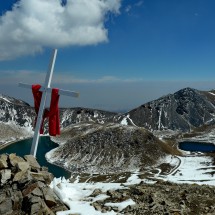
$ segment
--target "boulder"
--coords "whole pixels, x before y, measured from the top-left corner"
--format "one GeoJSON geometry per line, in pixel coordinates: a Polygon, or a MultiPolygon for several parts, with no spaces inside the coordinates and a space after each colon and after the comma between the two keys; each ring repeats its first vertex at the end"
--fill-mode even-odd
{"type": "Polygon", "coordinates": [[[1,185],[5,184],[11,177],[11,170],[9,169],[3,169],[5,170],[0,170],[1,185]]]}
{"type": "Polygon", "coordinates": [[[8,167],[8,163],[7,162],[8,156],[5,154],[1,155],[0,156],[0,170],[3,169],[4,169],[8,167]]]}
{"type": "Polygon", "coordinates": [[[30,164],[32,170],[37,170],[41,168],[35,157],[32,155],[25,155],[24,157],[26,161],[30,164]]]}
{"type": "Polygon", "coordinates": [[[41,188],[36,187],[32,192],[32,193],[34,196],[43,197],[43,194],[41,190],[39,189],[41,188]]]}
{"type": "Polygon", "coordinates": [[[42,188],[42,189],[44,196],[45,204],[46,202],[47,206],[52,207],[57,205],[57,203],[54,197],[55,197],[55,195],[52,189],[50,188],[44,187],[46,188],[42,188]]]}
{"type": "Polygon", "coordinates": [[[10,154],[9,157],[10,164],[14,167],[16,166],[18,162],[23,162],[26,161],[22,158],[18,156],[15,155],[17,154],[10,154]]]}
{"type": "Polygon", "coordinates": [[[22,193],[21,191],[16,191],[14,192],[13,193],[11,198],[12,202],[13,208],[12,208],[14,211],[21,210],[22,206],[22,202],[23,198],[22,193]]]}
{"type": "Polygon", "coordinates": [[[17,166],[19,172],[20,171],[25,172],[30,169],[30,166],[28,162],[18,162],[16,166],[17,166]]]}
{"type": "Polygon", "coordinates": [[[22,171],[20,172],[15,173],[13,180],[13,182],[18,182],[20,184],[24,184],[31,180],[32,178],[29,171],[25,172],[22,171]]]}
{"type": "Polygon", "coordinates": [[[45,180],[42,173],[38,172],[30,172],[31,177],[36,180],[42,182],[46,183],[45,182],[45,180]]]}
{"type": "Polygon", "coordinates": [[[53,174],[48,172],[49,171],[40,171],[40,174],[42,174],[42,176],[44,179],[46,183],[46,184],[50,184],[51,182],[54,178],[53,174]]]}
{"type": "Polygon", "coordinates": [[[10,198],[6,198],[3,202],[0,203],[0,214],[4,215],[7,214],[11,213],[11,215],[13,210],[12,207],[12,200],[10,198]]]}
{"type": "Polygon", "coordinates": [[[30,184],[25,187],[22,191],[23,197],[24,197],[30,194],[31,192],[32,194],[32,191],[38,187],[38,184],[36,183],[32,183],[34,184],[30,184]]]}
{"type": "Polygon", "coordinates": [[[0,194],[0,204],[4,201],[6,197],[6,194],[3,189],[2,191],[1,189],[0,194]]]}

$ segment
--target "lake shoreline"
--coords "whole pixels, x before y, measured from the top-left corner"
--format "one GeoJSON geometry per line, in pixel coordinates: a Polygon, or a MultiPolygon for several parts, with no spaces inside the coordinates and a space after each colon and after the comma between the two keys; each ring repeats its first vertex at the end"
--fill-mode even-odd
{"type": "Polygon", "coordinates": [[[29,138],[25,138],[16,140],[1,144],[0,146],[0,150],[1,150],[13,144],[23,140],[27,140],[33,138],[31,137],[27,137],[29,138]]]}
{"type": "MultiPolygon", "coordinates": [[[[46,153],[55,148],[59,146],[59,145],[52,141],[51,140],[49,135],[45,135],[41,136],[39,141],[38,143],[38,147],[37,154],[36,158],[40,165],[43,166],[48,167],[49,170],[56,178],[61,177],[70,178],[72,173],[73,172],[69,171],[63,167],[54,163],[49,162],[46,158],[46,153]]],[[[14,153],[19,156],[22,156],[29,155],[31,150],[32,144],[32,137],[24,138],[26,139],[22,139],[11,141],[0,146],[0,154],[9,154],[14,153]]]]}
{"type": "MultiPolygon", "coordinates": [[[[7,147],[8,146],[9,146],[17,142],[26,140],[34,138],[32,137],[34,136],[30,136],[22,139],[18,139],[13,141],[10,141],[6,143],[0,144],[0,150],[1,150],[7,147]]],[[[44,137],[49,136],[51,139],[51,136],[47,135],[43,135],[39,137],[44,137]]]]}

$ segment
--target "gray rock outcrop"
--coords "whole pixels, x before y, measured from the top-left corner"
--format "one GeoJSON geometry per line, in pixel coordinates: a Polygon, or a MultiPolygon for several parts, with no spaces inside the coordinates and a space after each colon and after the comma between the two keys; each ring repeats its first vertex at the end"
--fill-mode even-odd
{"type": "Polygon", "coordinates": [[[12,154],[8,155],[4,154],[0,156],[0,215],[41,215],[45,214],[48,215],[54,215],[58,211],[68,210],[64,204],[63,204],[48,185],[49,185],[53,178],[53,175],[45,170],[46,168],[41,167],[33,156],[27,155],[23,158],[12,154]]]}

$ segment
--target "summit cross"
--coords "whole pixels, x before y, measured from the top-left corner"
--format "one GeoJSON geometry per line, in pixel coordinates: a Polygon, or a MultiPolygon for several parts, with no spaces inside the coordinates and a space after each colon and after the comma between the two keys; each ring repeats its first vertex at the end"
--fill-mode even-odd
{"type": "MultiPolygon", "coordinates": [[[[57,54],[57,49],[54,49],[53,54],[51,58],[49,68],[47,72],[45,81],[43,86],[41,86],[40,91],[43,91],[38,114],[33,139],[32,143],[31,150],[30,154],[36,157],[37,150],[39,138],[40,136],[40,130],[43,118],[44,110],[45,110],[46,100],[47,94],[51,92],[52,90],[51,86],[50,88],[53,73],[54,69],[55,62],[57,54]]],[[[75,97],[79,97],[79,93],[71,91],[59,89],[59,95],[62,95],[75,97]]],[[[21,87],[28,88],[32,89],[32,85],[27,84],[23,83],[19,83],[20,88],[21,87]]]]}

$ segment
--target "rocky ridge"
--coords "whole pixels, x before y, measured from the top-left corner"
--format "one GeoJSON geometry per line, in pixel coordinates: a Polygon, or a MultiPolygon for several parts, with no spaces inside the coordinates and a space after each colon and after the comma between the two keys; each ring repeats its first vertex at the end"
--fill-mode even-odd
{"type": "Polygon", "coordinates": [[[190,131],[195,128],[204,125],[211,124],[215,123],[214,119],[215,113],[215,91],[200,91],[190,88],[185,88],[178,91],[173,94],[169,94],[158,99],[144,104],[132,110],[127,113],[120,116],[115,116],[114,120],[118,122],[125,122],[128,124],[135,124],[136,126],[143,127],[151,131],[160,130],[178,130],[184,132],[190,131]]]}
{"type": "Polygon", "coordinates": [[[54,215],[56,211],[60,211],[67,210],[67,207],[62,203],[49,186],[49,185],[53,178],[53,174],[49,173],[46,167],[41,167],[33,156],[29,155],[24,156],[24,158],[11,154],[10,155],[2,154],[0,157],[0,214],[5,215],[25,215],[29,214],[34,215],[40,215],[44,214],[49,215],[54,215]]]}
{"type": "Polygon", "coordinates": [[[76,107],[78,108],[60,108],[61,127],[64,128],[70,125],[80,123],[94,122],[95,123],[103,124],[108,122],[112,122],[112,118],[118,114],[114,112],[112,112],[101,110],[86,108],[76,107]]]}

